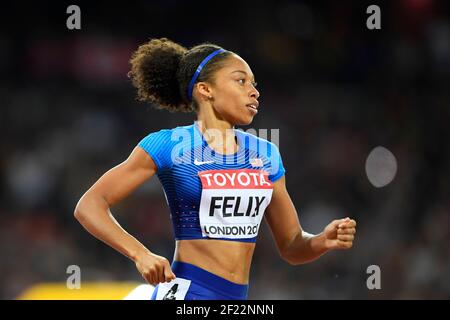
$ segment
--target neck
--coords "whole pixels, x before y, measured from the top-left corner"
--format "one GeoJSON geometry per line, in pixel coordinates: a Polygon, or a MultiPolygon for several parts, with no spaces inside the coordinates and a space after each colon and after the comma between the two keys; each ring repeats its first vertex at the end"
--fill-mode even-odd
{"type": "Polygon", "coordinates": [[[197,125],[204,138],[208,143],[211,148],[223,154],[232,153],[236,152],[237,148],[234,131],[233,132],[234,127],[231,123],[223,119],[218,118],[215,113],[211,112],[200,111],[197,116],[197,125]]]}

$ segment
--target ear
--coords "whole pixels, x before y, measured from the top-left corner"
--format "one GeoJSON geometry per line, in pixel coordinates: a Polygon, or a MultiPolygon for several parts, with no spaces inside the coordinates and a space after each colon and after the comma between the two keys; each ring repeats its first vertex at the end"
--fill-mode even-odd
{"type": "Polygon", "coordinates": [[[197,89],[198,94],[198,98],[202,100],[208,100],[212,98],[212,93],[213,89],[212,89],[211,85],[206,82],[199,82],[195,84],[195,86],[197,89]]]}

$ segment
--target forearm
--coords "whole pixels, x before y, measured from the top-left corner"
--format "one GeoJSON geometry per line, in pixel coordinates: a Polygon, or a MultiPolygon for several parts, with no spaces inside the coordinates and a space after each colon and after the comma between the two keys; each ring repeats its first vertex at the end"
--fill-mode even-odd
{"type": "Polygon", "coordinates": [[[291,264],[295,265],[308,263],[313,261],[317,259],[329,250],[325,246],[325,239],[323,233],[313,235],[303,231],[303,233],[299,232],[293,240],[284,251],[282,255],[285,260],[291,264]]]}
{"type": "Polygon", "coordinates": [[[112,215],[108,204],[102,197],[86,194],[80,200],[77,205],[74,213],[75,217],[85,229],[95,237],[118,251],[132,260],[134,260],[138,254],[144,251],[149,251],[139,241],[123,229],[112,215]]]}

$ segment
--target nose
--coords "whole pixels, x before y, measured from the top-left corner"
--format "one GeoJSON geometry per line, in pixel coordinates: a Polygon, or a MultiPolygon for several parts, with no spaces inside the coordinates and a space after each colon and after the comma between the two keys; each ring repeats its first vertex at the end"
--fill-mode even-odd
{"type": "Polygon", "coordinates": [[[260,95],[259,91],[253,86],[252,87],[252,88],[250,92],[250,97],[256,99],[258,99],[260,95]]]}

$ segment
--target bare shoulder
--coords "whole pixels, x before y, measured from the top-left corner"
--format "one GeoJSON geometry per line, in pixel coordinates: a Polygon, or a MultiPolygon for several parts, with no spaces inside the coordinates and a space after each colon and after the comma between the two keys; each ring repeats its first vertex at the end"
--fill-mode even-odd
{"type": "Polygon", "coordinates": [[[128,158],[123,162],[123,164],[131,168],[141,168],[156,172],[157,168],[157,167],[154,161],[151,157],[142,147],[138,146],[136,146],[132,151],[128,158]]]}

